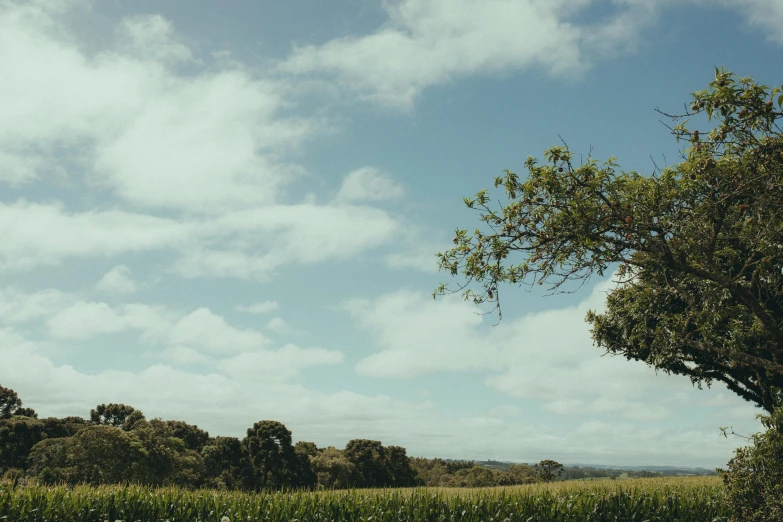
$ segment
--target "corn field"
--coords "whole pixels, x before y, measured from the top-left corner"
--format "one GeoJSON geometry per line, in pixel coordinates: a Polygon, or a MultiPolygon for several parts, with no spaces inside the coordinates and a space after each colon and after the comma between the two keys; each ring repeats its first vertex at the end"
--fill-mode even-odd
{"type": "Polygon", "coordinates": [[[0,485],[0,521],[51,522],[132,522],[137,521],[202,522],[291,521],[302,522],[351,521],[361,522],[442,521],[489,522],[632,521],[722,521],[726,516],[722,503],[723,489],[717,477],[576,482],[484,489],[430,489],[364,490],[252,494],[206,490],[156,489],[135,486],[77,487],[52,487],[0,485]]]}

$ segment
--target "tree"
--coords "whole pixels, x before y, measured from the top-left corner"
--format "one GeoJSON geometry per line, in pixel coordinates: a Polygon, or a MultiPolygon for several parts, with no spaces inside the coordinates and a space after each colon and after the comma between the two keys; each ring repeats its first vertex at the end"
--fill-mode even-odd
{"type": "Polygon", "coordinates": [[[332,446],[319,450],[318,454],[310,459],[311,466],[317,478],[317,483],[320,488],[331,489],[344,489],[355,486],[356,482],[357,473],[355,465],[347,458],[342,450],[337,449],[332,446]]]}
{"type": "Polygon", "coordinates": [[[14,414],[16,410],[22,407],[22,402],[14,390],[0,386],[0,419],[5,419],[9,418],[14,414]]]}
{"type": "Polygon", "coordinates": [[[317,476],[311,464],[311,458],[318,454],[318,449],[315,443],[306,441],[298,441],[294,447],[294,452],[296,460],[294,473],[295,477],[294,487],[311,489],[317,485],[317,476]]]}
{"type": "Polygon", "coordinates": [[[92,484],[112,484],[128,482],[135,483],[144,483],[146,478],[150,476],[148,468],[149,463],[147,450],[137,435],[111,426],[95,425],[83,429],[73,436],[67,448],[67,467],[75,470],[74,481],[92,484]]]}
{"type": "Polygon", "coordinates": [[[18,408],[14,411],[13,416],[21,416],[31,418],[38,418],[38,415],[33,408],[22,407],[24,408],[18,408]]]}
{"type": "Polygon", "coordinates": [[[391,477],[391,485],[395,487],[411,487],[419,484],[415,473],[411,466],[411,462],[404,447],[396,446],[389,446],[385,448],[385,464],[391,477]]]}
{"type": "Polygon", "coordinates": [[[559,477],[563,470],[563,465],[553,460],[543,460],[533,466],[537,475],[545,482],[549,482],[553,481],[558,477],[559,477]]]}
{"type": "Polygon", "coordinates": [[[345,457],[355,466],[357,473],[357,481],[355,485],[358,487],[384,487],[389,486],[394,482],[387,466],[385,449],[380,441],[361,439],[355,439],[348,442],[344,451],[345,457]]]}
{"type": "Polygon", "coordinates": [[[570,291],[594,275],[602,276],[617,269],[618,285],[608,296],[604,313],[587,313],[594,342],[608,353],[642,361],[667,373],[686,375],[698,386],[720,380],[736,394],[770,412],[783,402],[783,151],[780,123],[783,95],[780,88],[771,88],[718,69],[707,89],[693,93],[693,104],[682,114],[672,116],[674,137],[686,144],[681,163],[656,171],[650,176],[621,171],[613,158],[602,164],[590,157],[578,166],[566,145],[547,150],[543,164],[529,156],[526,162],[527,180],[508,170],[494,182],[505,191],[506,200],[496,208],[485,190],[464,201],[468,207],[478,212],[487,229],[457,230],[453,248],[439,255],[440,269],[466,280],[456,290],[441,284],[433,296],[458,292],[474,302],[495,304],[499,313],[502,285],[545,285],[550,292],[570,291]]]}
{"type": "Polygon", "coordinates": [[[267,420],[257,422],[247,430],[247,434],[242,442],[247,460],[247,465],[245,471],[245,486],[249,489],[256,491],[263,490],[278,490],[285,487],[295,486],[296,479],[295,472],[297,465],[297,459],[292,444],[291,432],[280,422],[267,420]]]}
{"type": "Polygon", "coordinates": [[[209,439],[209,433],[195,425],[191,425],[183,421],[174,421],[170,420],[165,422],[168,428],[169,435],[181,439],[185,444],[188,449],[198,452],[200,452],[207,443],[209,439]]]}
{"type": "Polygon", "coordinates": [[[157,418],[150,421],[138,421],[128,433],[138,438],[144,450],[145,458],[144,475],[139,475],[139,479],[144,483],[158,486],[167,485],[174,485],[184,487],[194,487],[202,482],[204,474],[204,462],[202,456],[197,452],[189,448],[185,441],[174,434],[176,429],[182,427],[175,423],[173,428],[169,421],[163,421],[157,418]]]}
{"type": "Polygon", "coordinates": [[[512,464],[509,468],[507,472],[509,476],[509,481],[513,484],[528,484],[537,482],[538,480],[535,470],[529,466],[524,464],[512,464]]]}
{"type": "Polygon", "coordinates": [[[40,441],[33,447],[27,460],[27,473],[29,477],[48,485],[57,484],[64,482],[73,484],[78,480],[78,471],[69,461],[69,455],[72,451],[73,439],[69,437],[44,439],[40,441]]]}
{"type": "MultiPolygon", "coordinates": [[[[100,404],[90,412],[90,419],[93,424],[119,427],[123,427],[126,421],[130,416],[134,421],[138,419],[138,414],[132,416],[137,410],[131,406],[123,404],[117,404],[111,403],[109,404],[100,404]]],[[[143,419],[143,413],[140,418],[143,419]]]]}
{"type": "Polygon", "coordinates": [[[240,440],[234,437],[224,437],[218,436],[213,441],[202,448],[201,454],[204,461],[206,478],[213,487],[233,489],[239,486],[241,479],[240,473],[244,450],[240,440]]]}
{"type": "Polygon", "coordinates": [[[768,431],[751,436],[752,445],[737,449],[735,457],[729,461],[727,470],[723,472],[723,480],[726,491],[726,501],[733,515],[729,522],[764,522],[778,520],[783,520],[783,408],[778,408],[771,416],[760,416],[762,423],[768,431]]]}
{"type": "Polygon", "coordinates": [[[41,441],[47,439],[70,437],[85,427],[83,419],[73,418],[60,419],[52,418],[40,419],[14,415],[8,419],[0,419],[0,472],[9,469],[27,469],[27,460],[34,446],[41,441]],[[83,422],[80,424],[76,419],[83,422]]]}

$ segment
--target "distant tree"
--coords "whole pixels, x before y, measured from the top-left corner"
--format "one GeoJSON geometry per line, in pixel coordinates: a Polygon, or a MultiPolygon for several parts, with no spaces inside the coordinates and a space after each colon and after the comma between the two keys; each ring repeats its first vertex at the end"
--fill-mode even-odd
{"type": "Polygon", "coordinates": [[[166,423],[169,430],[170,436],[176,437],[183,440],[187,448],[200,453],[209,440],[209,433],[195,425],[192,425],[182,421],[167,420],[166,423]]]}
{"type": "Polygon", "coordinates": [[[241,470],[244,449],[239,439],[234,437],[223,437],[219,436],[202,448],[201,453],[205,466],[206,477],[212,487],[233,489],[240,487],[242,479],[241,470]]]}
{"type": "MultiPolygon", "coordinates": [[[[205,471],[203,458],[199,453],[187,447],[184,441],[173,434],[172,426],[166,421],[159,419],[153,419],[149,421],[140,421],[134,424],[133,429],[128,432],[139,439],[146,455],[144,469],[146,475],[139,477],[141,481],[147,484],[159,486],[173,485],[183,487],[192,487],[200,485],[204,478],[205,471]]],[[[175,428],[182,427],[175,424],[175,428]]]]}
{"type": "Polygon", "coordinates": [[[311,489],[317,485],[317,476],[312,467],[311,458],[318,454],[318,449],[315,443],[304,441],[298,441],[294,447],[294,451],[296,458],[296,463],[294,472],[295,480],[292,485],[297,488],[302,488],[311,489]]]}
{"type": "Polygon", "coordinates": [[[63,419],[50,418],[40,419],[23,416],[14,416],[8,419],[0,419],[0,472],[10,469],[27,469],[27,459],[34,446],[39,442],[45,439],[70,437],[84,427],[84,425],[63,419]]]}
{"type": "Polygon", "coordinates": [[[514,485],[521,484],[528,484],[538,482],[538,478],[534,469],[528,465],[522,464],[512,464],[508,469],[507,473],[509,477],[509,481],[514,485]]]}
{"type": "Polygon", "coordinates": [[[296,476],[297,460],[292,443],[291,433],[281,422],[265,420],[257,422],[247,430],[247,434],[242,442],[247,461],[247,465],[244,472],[245,487],[252,490],[278,490],[285,487],[293,487],[296,483],[296,476]]]}
{"type": "Polygon", "coordinates": [[[563,465],[553,460],[543,460],[534,465],[535,473],[545,482],[550,482],[555,480],[563,472],[563,465]]]}
{"type": "Polygon", "coordinates": [[[398,487],[409,487],[418,485],[421,483],[417,478],[410,461],[405,448],[398,446],[389,446],[385,448],[385,465],[391,477],[391,486],[398,487]]]}
{"type": "Polygon", "coordinates": [[[27,468],[27,458],[33,447],[47,436],[44,423],[36,419],[31,419],[23,417],[12,417],[0,421],[0,472],[14,468],[23,469],[27,468]]]}
{"type": "Polygon", "coordinates": [[[79,473],[72,461],[72,456],[74,440],[72,437],[43,439],[34,445],[27,459],[27,474],[31,479],[36,480],[48,485],[63,483],[75,484],[79,478],[79,473]]]}
{"type": "Polygon", "coordinates": [[[386,455],[385,449],[380,441],[361,439],[355,439],[348,442],[344,451],[345,456],[355,466],[357,473],[357,487],[382,487],[389,486],[394,482],[387,466],[386,455]]]}
{"type": "Polygon", "coordinates": [[[67,467],[75,469],[75,481],[91,484],[112,484],[128,482],[143,483],[150,475],[148,467],[149,463],[147,449],[136,434],[105,425],[94,425],[79,431],[68,446],[67,467]]]}
{"type": "Polygon", "coordinates": [[[500,472],[478,465],[471,466],[473,467],[460,469],[452,475],[448,485],[455,487],[490,487],[498,485],[500,481],[500,475],[504,472],[500,472]]]}
{"type": "Polygon", "coordinates": [[[546,285],[550,292],[570,291],[594,275],[603,276],[619,267],[617,288],[608,293],[604,312],[587,314],[594,342],[609,353],[640,361],[665,372],[688,376],[695,385],[722,381],[732,392],[770,412],[783,403],[783,284],[781,234],[783,227],[783,92],[719,69],[707,89],[694,92],[689,110],[671,116],[673,136],[687,145],[681,162],[648,175],[622,171],[613,157],[601,164],[591,157],[577,165],[574,154],[564,145],[547,150],[543,164],[528,156],[524,178],[508,170],[494,181],[505,192],[505,200],[495,205],[496,198],[483,190],[464,202],[477,212],[484,229],[457,230],[453,248],[440,255],[440,269],[463,280],[455,290],[441,284],[434,295],[460,292],[475,303],[498,304],[503,285],[546,285]]]}
{"type": "Polygon", "coordinates": [[[300,441],[295,444],[294,448],[297,453],[306,455],[310,457],[318,456],[319,450],[315,443],[306,441],[300,441]]]}
{"type": "Polygon", "coordinates": [[[123,404],[111,404],[100,404],[90,412],[90,419],[93,424],[111,426],[123,428],[125,422],[131,414],[138,410],[131,406],[123,404]]]}
{"type": "Polygon", "coordinates": [[[124,431],[129,431],[135,428],[137,424],[146,420],[145,415],[139,410],[134,410],[125,416],[121,426],[124,431]]]}
{"type": "Polygon", "coordinates": [[[14,390],[0,386],[0,419],[6,419],[11,417],[17,409],[22,408],[22,401],[14,390]]]}
{"type": "Polygon", "coordinates": [[[22,416],[30,418],[38,418],[38,414],[34,409],[25,407],[21,408],[21,407],[14,410],[13,416],[22,416]]]}
{"type": "Polygon", "coordinates": [[[446,486],[452,476],[444,460],[439,458],[431,459],[414,457],[410,459],[411,466],[418,480],[422,481],[425,486],[431,487],[446,486]]]}
{"type": "Polygon", "coordinates": [[[318,454],[310,458],[311,467],[316,475],[318,487],[325,489],[344,489],[356,486],[357,472],[356,467],[345,455],[343,451],[331,446],[326,448],[319,450],[318,454]]]}

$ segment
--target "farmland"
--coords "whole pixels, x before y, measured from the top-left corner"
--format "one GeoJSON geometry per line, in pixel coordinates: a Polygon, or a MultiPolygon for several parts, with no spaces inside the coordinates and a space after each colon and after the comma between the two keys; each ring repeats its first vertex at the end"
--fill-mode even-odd
{"type": "Polygon", "coordinates": [[[722,504],[723,490],[719,477],[681,477],[677,478],[577,481],[494,488],[418,488],[379,490],[350,490],[249,494],[235,491],[191,490],[172,488],[156,489],[138,486],[13,487],[9,484],[0,486],[0,520],[40,522],[165,521],[188,521],[219,522],[225,516],[231,521],[391,521],[643,521],[703,521],[722,520],[726,515],[722,504]]]}

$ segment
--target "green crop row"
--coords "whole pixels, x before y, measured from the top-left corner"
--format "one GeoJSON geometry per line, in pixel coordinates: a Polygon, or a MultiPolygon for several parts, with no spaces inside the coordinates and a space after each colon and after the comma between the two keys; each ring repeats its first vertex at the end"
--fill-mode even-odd
{"type": "Polygon", "coordinates": [[[52,487],[0,485],[0,521],[51,522],[153,522],[215,522],[260,521],[311,522],[342,521],[373,522],[430,521],[521,522],[552,521],[650,521],[705,521],[722,520],[726,515],[722,504],[723,490],[718,479],[644,479],[620,481],[599,481],[560,485],[465,490],[427,489],[369,490],[251,494],[200,490],[156,489],[136,486],[76,487],[52,487]]]}

